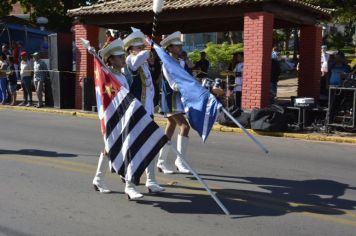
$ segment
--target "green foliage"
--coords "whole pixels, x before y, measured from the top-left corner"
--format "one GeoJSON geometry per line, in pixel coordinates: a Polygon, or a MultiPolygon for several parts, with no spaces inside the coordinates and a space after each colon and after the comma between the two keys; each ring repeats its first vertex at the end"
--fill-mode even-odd
{"type": "MultiPolygon", "coordinates": [[[[218,66],[222,64],[229,64],[232,60],[233,54],[237,52],[242,52],[243,50],[243,45],[241,44],[231,44],[233,45],[226,43],[220,44],[208,43],[206,49],[204,50],[207,54],[207,58],[213,67],[218,66]]],[[[189,55],[190,59],[194,62],[198,61],[200,58],[200,52],[198,51],[193,51],[195,52],[189,53],[189,55]]]]}
{"type": "Polygon", "coordinates": [[[356,20],[356,7],[355,0],[302,0],[305,2],[324,8],[334,9],[333,15],[337,23],[345,23],[347,24],[351,22],[355,22],[356,20]]]}
{"type": "Polygon", "coordinates": [[[343,48],[345,45],[345,41],[344,36],[340,33],[336,33],[335,35],[331,35],[331,34],[326,36],[323,40],[325,45],[327,45],[332,48],[339,49],[343,48]]]}
{"type": "Polygon", "coordinates": [[[285,39],[285,35],[282,30],[274,30],[273,33],[273,46],[277,46],[277,45],[279,46],[285,39]]]}
{"type": "MultiPolygon", "coordinates": [[[[208,43],[207,46],[204,51],[207,55],[207,59],[209,60],[210,64],[209,76],[212,77],[219,77],[221,69],[222,70],[226,70],[230,62],[231,63],[232,62],[233,54],[237,52],[243,52],[243,44],[230,44],[226,43],[220,44],[208,43]]],[[[200,51],[195,51],[188,54],[189,58],[194,62],[195,62],[199,61],[200,57],[200,51]]]]}
{"type": "Polygon", "coordinates": [[[12,9],[12,4],[13,4],[17,1],[15,0],[1,0],[0,3],[0,17],[4,17],[8,15],[12,9]]]}
{"type": "Polygon", "coordinates": [[[200,57],[200,51],[196,50],[195,51],[188,53],[188,56],[190,59],[191,60],[195,63],[198,61],[199,61],[200,57]]]}
{"type": "Polygon", "coordinates": [[[356,68],[356,58],[355,58],[351,61],[350,66],[352,68],[356,68]]]}
{"type": "Polygon", "coordinates": [[[339,50],[346,54],[356,54],[356,47],[343,47],[345,48],[342,48],[339,50]]]}
{"type": "Polygon", "coordinates": [[[39,0],[1,0],[0,7],[0,16],[5,16],[9,14],[12,9],[11,5],[18,2],[24,8],[25,12],[30,12],[31,20],[36,23],[36,17],[44,17],[48,18],[49,22],[46,27],[51,30],[55,31],[64,32],[69,32],[72,24],[72,19],[67,16],[67,10],[70,9],[92,4],[98,1],[94,0],[39,0]]]}

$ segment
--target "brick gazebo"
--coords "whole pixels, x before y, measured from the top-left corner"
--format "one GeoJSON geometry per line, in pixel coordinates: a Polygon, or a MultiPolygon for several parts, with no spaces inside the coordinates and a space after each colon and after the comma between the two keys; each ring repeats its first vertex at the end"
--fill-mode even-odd
{"type": "MultiPolygon", "coordinates": [[[[298,86],[298,96],[305,96],[319,98],[320,78],[320,63],[321,57],[320,48],[322,40],[322,29],[318,25],[319,20],[330,20],[330,13],[318,7],[296,0],[166,0],[160,19],[158,33],[167,34],[179,30],[184,33],[236,31],[244,30],[244,48],[245,56],[243,78],[244,76],[242,105],[244,109],[260,108],[268,105],[271,64],[271,57],[273,29],[286,28],[300,28],[299,58],[300,62],[300,70],[298,86]]],[[[77,49],[76,102],[76,108],[82,109],[82,78],[93,77],[93,59],[79,43],[79,38],[88,38],[93,46],[98,46],[98,39],[99,27],[110,28],[122,30],[129,30],[131,26],[139,28],[147,34],[151,34],[153,16],[152,7],[152,0],[115,0],[70,10],[68,14],[76,19],[73,26],[77,49]]]]}

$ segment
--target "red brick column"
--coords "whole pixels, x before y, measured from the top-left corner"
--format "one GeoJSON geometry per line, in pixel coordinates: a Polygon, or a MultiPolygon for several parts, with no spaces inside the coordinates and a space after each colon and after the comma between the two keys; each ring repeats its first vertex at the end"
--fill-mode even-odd
{"type": "Polygon", "coordinates": [[[89,54],[85,48],[84,48],[80,42],[80,38],[88,39],[91,45],[97,48],[99,43],[98,35],[99,33],[99,27],[91,25],[75,24],[73,27],[75,35],[76,53],[76,73],[75,96],[75,109],[82,109],[82,99],[83,79],[89,77],[93,78],[94,74],[93,61],[93,56],[89,54]]]}
{"type": "Polygon", "coordinates": [[[321,27],[309,26],[305,26],[300,29],[300,40],[299,51],[300,55],[299,60],[299,69],[298,92],[298,96],[302,96],[313,97],[318,100],[320,96],[320,88],[321,66],[321,51],[322,35],[322,31],[321,27]]]}
{"type": "Polygon", "coordinates": [[[266,107],[269,102],[269,94],[271,71],[271,58],[273,38],[273,30],[274,18],[273,14],[262,12],[256,12],[252,13],[246,13],[244,17],[244,61],[243,80],[242,103],[242,108],[247,109],[266,107]]]}

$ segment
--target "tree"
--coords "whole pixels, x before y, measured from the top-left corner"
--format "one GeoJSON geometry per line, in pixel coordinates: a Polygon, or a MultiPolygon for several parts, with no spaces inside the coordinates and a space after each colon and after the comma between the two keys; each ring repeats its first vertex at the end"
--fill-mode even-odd
{"type": "Polygon", "coordinates": [[[16,0],[1,0],[0,5],[0,17],[4,17],[7,16],[12,9],[12,4],[16,2],[16,0]]]}
{"type": "Polygon", "coordinates": [[[303,0],[306,2],[324,8],[334,9],[333,15],[335,18],[336,22],[340,23],[347,24],[351,21],[351,22],[355,22],[356,20],[356,5],[354,0],[303,0]]]}
{"type": "Polygon", "coordinates": [[[12,4],[19,2],[24,9],[26,13],[30,13],[31,21],[36,22],[36,18],[41,16],[48,18],[49,22],[47,26],[50,30],[62,32],[69,32],[72,24],[72,20],[67,14],[68,9],[76,8],[81,6],[90,5],[98,1],[96,0],[45,0],[47,1],[39,0],[1,0],[0,9],[0,16],[5,16],[9,14],[12,9],[12,4]]]}
{"type": "Polygon", "coordinates": [[[329,8],[334,10],[332,14],[336,23],[345,24],[346,26],[345,33],[345,37],[347,41],[351,41],[354,31],[353,23],[356,22],[356,7],[355,0],[303,0],[306,2],[315,5],[317,5],[323,8],[329,8]]]}
{"type": "MultiPolygon", "coordinates": [[[[209,75],[213,77],[215,76],[219,77],[220,75],[220,71],[224,69],[227,69],[228,65],[232,62],[233,54],[237,52],[242,52],[243,50],[243,44],[230,44],[226,42],[222,44],[207,43],[205,50],[206,54],[211,66],[209,70],[209,75]]],[[[200,58],[200,51],[196,50],[196,51],[189,53],[189,57],[193,62],[197,62],[200,58]]]]}

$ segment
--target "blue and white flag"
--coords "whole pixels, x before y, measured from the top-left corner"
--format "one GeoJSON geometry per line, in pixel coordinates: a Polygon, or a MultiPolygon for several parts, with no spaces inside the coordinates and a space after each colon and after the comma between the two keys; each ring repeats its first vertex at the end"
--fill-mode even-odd
{"type": "Polygon", "coordinates": [[[181,93],[182,101],[191,127],[196,130],[205,142],[220,112],[221,105],[214,96],[208,90],[201,86],[199,82],[192,77],[179,63],[170,56],[160,47],[156,44],[154,44],[154,48],[163,63],[162,68],[165,77],[171,78],[177,84],[179,92],[181,93]]]}

